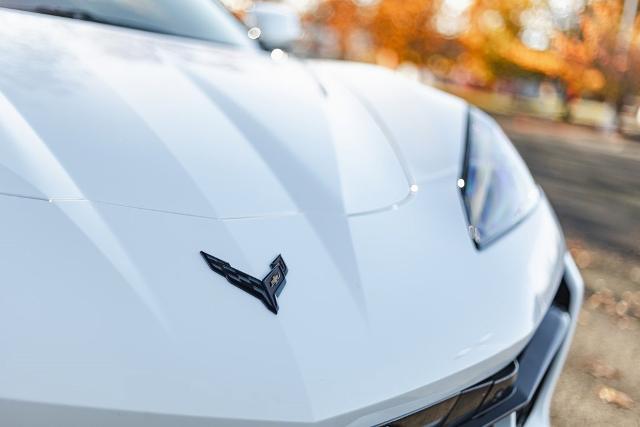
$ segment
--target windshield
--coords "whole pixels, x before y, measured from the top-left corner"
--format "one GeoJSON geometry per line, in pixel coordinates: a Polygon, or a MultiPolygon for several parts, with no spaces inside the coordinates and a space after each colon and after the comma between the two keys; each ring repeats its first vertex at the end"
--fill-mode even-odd
{"type": "Polygon", "coordinates": [[[0,7],[9,8],[82,20],[154,32],[187,37],[240,46],[251,46],[252,44],[241,24],[237,21],[216,0],[0,0],[0,7]]]}

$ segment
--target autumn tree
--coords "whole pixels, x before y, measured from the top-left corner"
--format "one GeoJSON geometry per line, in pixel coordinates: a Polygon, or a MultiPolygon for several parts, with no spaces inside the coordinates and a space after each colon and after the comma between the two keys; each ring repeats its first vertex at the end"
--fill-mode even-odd
{"type": "Polygon", "coordinates": [[[376,48],[380,51],[390,51],[395,52],[399,63],[407,61],[417,64],[423,64],[427,62],[430,55],[439,52],[449,52],[457,50],[457,43],[448,41],[434,30],[433,22],[440,2],[429,0],[380,0],[368,26],[373,38],[376,48]]]}
{"type": "MultiPolygon", "coordinates": [[[[321,43],[323,38],[331,38],[336,40],[331,40],[337,47],[337,57],[345,59],[351,59],[348,54],[350,41],[354,33],[364,30],[366,20],[362,10],[354,1],[348,0],[325,0],[320,3],[317,9],[303,17],[307,28],[311,29],[320,34],[315,34],[314,38],[311,42],[321,43]]],[[[316,45],[307,47],[312,50],[316,50],[320,48],[316,45]]]]}
{"type": "Polygon", "coordinates": [[[558,25],[552,0],[473,0],[464,10],[450,11],[452,2],[444,0],[323,0],[316,12],[306,17],[309,21],[330,29],[337,37],[341,57],[354,58],[353,52],[364,50],[368,53],[355,58],[378,62],[393,67],[405,62],[440,69],[441,77],[446,77],[451,69],[464,70],[475,84],[491,87],[497,80],[518,77],[553,80],[565,88],[569,96],[589,95],[609,99],[620,99],[623,93],[636,92],[640,89],[640,76],[625,71],[640,64],[640,21],[636,21],[628,52],[620,50],[620,24],[623,8],[623,0],[588,0],[582,9],[571,12],[572,24],[565,27],[558,25]],[[367,40],[354,49],[354,40],[367,40]]]}

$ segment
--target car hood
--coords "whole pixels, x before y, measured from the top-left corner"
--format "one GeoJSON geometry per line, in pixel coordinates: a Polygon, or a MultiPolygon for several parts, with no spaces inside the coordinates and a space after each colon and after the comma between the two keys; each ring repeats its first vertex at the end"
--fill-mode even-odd
{"type": "MultiPolygon", "coordinates": [[[[259,53],[234,51],[197,42],[24,13],[0,11],[0,269],[0,338],[0,401],[52,405],[64,412],[69,425],[87,425],[86,411],[109,411],[113,425],[140,425],[142,420],[158,425],[375,425],[435,402],[498,371],[519,353],[549,306],[561,274],[562,238],[545,201],[510,234],[480,253],[471,242],[457,186],[464,143],[465,103],[372,67],[329,63],[275,62],[259,53]],[[262,278],[276,255],[282,254],[289,268],[278,315],[210,270],[198,252],[206,251],[248,274],[262,278]],[[155,422],[151,415],[185,417],[155,422]]],[[[41,406],[25,413],[40,415],[41,406]]],[[[37,425],[51,425],[44,416],[37,425]]]]}
{"type": "Polygon", "coordinates": [[[4,11],[0,40],[0,137],[4,142],[0,154],[0,192],[55,199],[79,199],[216,218],[254,217],[294,212],[361,213],[387,207],[408,198],[412,177],[392,139],[352,91],[343,86],[333,86],[330,94],[304,64],[293,60],[274,61],[265,53],[245,52],[127,30],[124,34],[97,25],[4,11]]]}

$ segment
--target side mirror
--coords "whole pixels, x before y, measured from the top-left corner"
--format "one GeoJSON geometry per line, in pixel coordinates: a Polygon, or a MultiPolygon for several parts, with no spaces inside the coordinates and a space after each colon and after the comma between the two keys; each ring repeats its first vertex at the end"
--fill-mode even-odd
{"type": "Polygon", "coordinates": [[[300,18],[293,8],[282,4],[262,2],[258,2],[246,12],[244,19],[245,23],[250,29],[257,28],[254,33],[259,36],[258,39],[264,48],[269,50],[278,49],[288,50],[294,42],[298,40],[301,36],[302,31],[300,18]]]}

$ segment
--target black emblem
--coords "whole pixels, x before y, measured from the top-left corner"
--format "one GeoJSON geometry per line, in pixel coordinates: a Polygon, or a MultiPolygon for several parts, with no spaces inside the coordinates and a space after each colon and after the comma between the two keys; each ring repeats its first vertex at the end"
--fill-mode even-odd
{"type": "Polygon", "coordinates": [[[201,254],[211,269],[218,274],[226,278],[228,282],[261,300],[270,311],[277,315],[279,309],[277,299],[285,285],[288,269],[281,255],[278,255],[270,265],[271,271],[266,275],[264,279],[260,280],[232,267],[229,263],[201,251],[201,254]]]}

